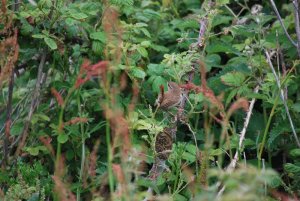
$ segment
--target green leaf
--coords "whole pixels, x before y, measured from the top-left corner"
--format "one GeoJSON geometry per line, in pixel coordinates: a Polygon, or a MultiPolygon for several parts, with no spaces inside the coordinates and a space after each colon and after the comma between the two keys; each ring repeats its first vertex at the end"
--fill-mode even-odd
{"type": "Polygon", "coordinates": [[[223,153],[222,149],[218,148],[219,149],[213,149],[209,151],[209,155],[212,156],[217,156],[222,154],[223,153]]]}
{"type": "Polygon", "coordinates": [[[150,46],[151,45],[151,41],[142,41],[141,44],[141,46],[146,47],[146,48],[150,46]]]}
{"type": "Polygon", "coordinates": [[[39,114],[34,115],[36,116],[42,120],[44,121],[48,121],[49,123],[50,119],[47,115],[41,113],[39,114]]]}
{"type": "Polygon", "coordinates": [[[152,124],[149,122],[145,120],[138,120],[138,121],[134,123],[134,129],[141,130],[147,130],[152,128],[152,124]]]}
{"type": "Polygon", "coordinates": [[[149,31],[145,28],[142,28],[140,29],[144,34],[145,35],[149,38],[151,38],[151,35],[149,31]]]}
{"type": "Polygon", "coordinates": [[[158,75],[158,76],[162,74],[164,71],[164,66],[160,64],[154,64],[150,63],[147,67],[148,68],[147,73],[150,75],[158,75]]]}
{"type": "Polygon", "coordinates": [[[160,87],[161,85],[166,86],[167,86],[167,82],[164,78],[160,76],[156,76],[154,80],[152,85],[152,89],[154,92],[158,92],[160,91],[160,87]]]}
{"type": "Polygon", "coordinates": [[[167,52],[170,50],[166,47],[161,45],[151,44],[151,48],[156,51],[159,52],[167,52]]]}
{"type": "Polygon", "coordinates": [[[69,17],[65,19],[65,23],[69,26],[73,26],[77,21],[74,19],[69,17]]]}
{"type": "Polygon", "coordinates": [[[235,87],[241,86],[245,79],[245,75],[243,73],[239,72],[232,72],[228,73],[222,76],[221,77],[222,82],[227,85],[232,86],[237,86],[235,87]]]}
{"type": "Polygon", "coordinates": [[[45,37],[44,40],[46,44],[50,47],[50,49],[54,50],[57,49],[57,45],[55,41],[52,39],[48,37],[45,37]]]}
{"type": "Polygon", "coordinates": [[[292,107],[292,108],[295,112],[300,113],[300,103],[298,102],[299,103],[295,103],[292,107]]]}
{"type": "Polygon", "coordinates": [[[138,45],[137,50],[143,57],[148,57],[148,53],[146,49],[144,48],[145,47],[139,46],[138,45]]]}
{"type": "Polygon", "coordinates": [[[224,5],[229,3],[229,0],[218,0],[216,1],[217,5],[224,5]]]}
{"type": "Polygon", "coordinates": [[[39,201],[40,200],[39,197],[39,193],[37,192],[35,193],[33,193],[32,196],[28,199],[26,200],[29,201],[39,201]]]}
{"type": "Polygon", "coordinates": [[[219,40],[215,40],[215,41],[208,45],[206,49],[207,52],[211,54],[214,53],[218,53],[223,52],[228,54],[229,53],[230,53],[238,55],[242,54],[238,51],[238,50],[233,47],[232,48],[232,44],[226,43],[223,42],[219,40]]]}
{"type": "Polygon", "coordinates": [[[33,34],[32,37],[35,38],[41,39],[47,37],[46,35],[42,34],[33,34]]]}
{"type": "Polygon", "coordinates": [[[179,200],[182,201],[186,201],[190,199],[188,199],[182,195],[181,195],[177,193],[174,195],[174,200],[179,201],[179,200]]]}
{"type": "Polygon", "coordinates": [[[64,134],[60,134],[59,136],[58,134],[57,141],[62,144],[68,141],[69,138],[68,135],[64,134]]]}
{"type": "Polygon", "coordinates": [[[132,75],[137,78],[144,79],[146,75],[146,73],[142,70],[144,69],[138,68],[133,68],[131,71],[132,75]]]}
{"type": "Polygon", "coordinates": [[[26,147],[25,149],[29,154],[33,156],[37,156],[39,153],[39,148],[37,147],[26,147]]]}
{"type": "Polygon", "coordinates": [[[97,55],[101,55],[103,51],[104,47],[104,44],[101,42],[97,40],[93,41],[92,42],[92,51],[97,55]]]}
{"type": "Polygon", "coordinates": [[[66,152],[66,159],[68,160],[72,160],[74,157],[74,151],[72,149],[68,149],[66,152]]]}
{"type": "Polygon", "coordinates": [[[188,152],[184,152],[182,155],[182,157],[185,161],[186,160],[190,162],[194,162],[196,159],[196,155],[194,154],[192,154],[188,152]]]}
{"type": "Polygon", "coordinates": [[[13,124],[11,128],[10,133],[12,136],[17,136],[21,134],[24,126],[24,123],[22,122],[18,122],[14,124],[13,124]]]}
{"type": "Polygon", "coordinates": [[[284,169],[289,173],[293,173],[300,174],[300,167],[291,163],[288,163],[284,164],[284,169]]]}
{"type": "Polygon", "coordinates": [[[81,20],[86,18],[89,16],[83,13],[77,12],[73,12],[69,15],[71,15],[71,17],[77,20],[81,20]]]}
{"type": "Polygon", "coordinates": [[[289,153],[291,156],[291,157],[295,158],[300,157],[300,149],[298,148],[299,149],[294,149],[289,152],[289,153]]]}
{"type": "Polygon", "coordinates": [[[90,37],[91,39],[101,41],[103,43],[107,42],[106,41],[106,34],[103,32],[94,32],[90,34],[90,37]]]}

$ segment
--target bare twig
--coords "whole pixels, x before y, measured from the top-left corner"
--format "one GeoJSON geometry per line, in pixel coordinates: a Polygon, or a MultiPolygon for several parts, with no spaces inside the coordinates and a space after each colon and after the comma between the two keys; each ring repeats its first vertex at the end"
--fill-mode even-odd
{"type": "Polygon", "coordinates": [[[292,119],[290,115],[290,113],[285,99],[283,90],[282,90],[280,81],[276,73],[272,63],[271,60],[269,53],[266,51],[265,51],[267,62],[269,65],[275,78],[276,82],[277,85],[280,91],[280,96],[285,108],[290,124],[295,140],[298,147],[300,148],[300,143],[296,132],[295,129],[292,119]]]}
{"type": "Polygon", "coordinates": [[[273,0],[270,0],[270,2],[277,17],[277,18],[279,21],[285,33],[285,34],[291,43],[296,47],[298,46],[296,42],[292,39],[287,30],[280,15],[276,6],[273,0]]]}
{"type": "MultiPolygon", "coordinates": [[[[282,76],[285,77],[287,73],[286,66],[284,59],[284,58],[281,48],[278,49],[279,53],[279,57],[281,62],[282,76]]],[[[284,92],[285,98],[287,101],[288,91],[287,84],[284,84],[284,92]]]]}
{"type": "MultiPolygon", "coordinates": [[[[241,150],[243,143],[243,142],[245,138],[246,131],[248,127],[252,113],[256,99],[254,97],[250,102],[250,104],[247,113],[246,118],[244,122],[244,126],[241,132],[239,140],[239,145],[237,150],[235,153],[234,157],[228,166],[226,170],[227,171],[230,173],[234,170],[237,164],[238,160],[238,154],[241,150]]],[[[217,200],[220,200],[223,193],[226,187],[223,185],[221,189],[218,192],[217,196],[217,200]]],[[[254,90],[254,93],[258,93],[259,87],[259,85],[257,85],[254,90]]]]}
{"type": "Polygon", "coordinates": [[[297,40],[297,44],[296,48],[297,47],[298,56],[300,59],[300,26],[299,22],[300,24],[299,15],[299,1],[297,0],[293,0],[294,10],[295,25],[297,40]]]}
{"type": "MultiPolygon", "coordinates": [[[[241,132],[239,140],[239,144],[238,149],[237,149],[235,154],[234,157],[231,162],[227,168],[227,171],[232,172],[233,170],[236,166],[238,159],[238,154],[241,150],[243,143],[243,142],[245,138],[246,131],[248,127],[250,120],[253,109],[256,100],[257,99],[253,98],[252,99],[250,102],[249,108],[247,112],[246,118],[244,122],[244,126],[241,132]]],[[[254,93],[258,93],[259,87],[259,85],[257,85],[254,90],[254,93]]]]}
{"type": "Polygon", "coordinates": [[[33,114],[39,103],[39,99],[41,86],[41,82],[43,73],[43,68],[45,64],[46,58],[46,51],[44,50],[42,55],[40,63],[38,69],[38,75],[36,81],[36,83],[29,111],[27,118],[25,121],[24,127],[21,135],[20,136],[21,140],[19,144],[15,153],[15,157],[16,157],[20,154],[21,150],[24,146],[27,138],[28,136],[28,131],[32,117],[33,114]]]}
{"type": "Polygon", "coordinates": [[[199,23],[200,23],[200,27],[199,32],[197,45],[200,47],[202,47],[204,43],[204,36],[207,28],[208,22],[208,18],[206,17],[202,19],[201,19],[199,23]]]}

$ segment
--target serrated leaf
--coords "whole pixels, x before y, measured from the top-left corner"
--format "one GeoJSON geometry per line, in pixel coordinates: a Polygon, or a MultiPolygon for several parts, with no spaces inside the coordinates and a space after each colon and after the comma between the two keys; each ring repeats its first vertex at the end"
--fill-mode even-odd
{"type": "Polygon", "coordinates": [[[294,149],[289,152],[290,156],[294,158],[300,157],[300,149],[298,148],[299,149],[294,149]]]}
{"type": "Polygon", "coordinates": [[[151,35],[149,31],[145,28],[142,28],[140,29],[144,34],[145,35],[149,38],[151,38],[151,35]]]}
{"type": "Polygon", "coordinates": [[[144,48],[145,47],[139,46],[138,45],[137,50],[143,57],[148,57],[148,53],[146,49],[144,48]]]}
{"type": "Polygon", "coordinates": [[[151,125],[148,121],[144,120],[139,120],[135,123],[134,128],[134,129],[141,130],[147,130],[152,128],[152,123],[151,125]]]}
{"type": "Polygon", "coordinates": [[[69,138],[68,135],[64,134],[60,134],[59,136],[58,134],[57,141],[62,144],[67,142],[69,138]]]}
{"type": "Polygon", "coordinates": [[[281,135],[285,132],[291,131],[290,130],[290,129],[288,125],[289,124],[285,124],[287,123],[283,121],[282,122],[275,124],[270,131],[269,137],[267,143],[270,150],[271,148],[271,150],[275,148],[276,148],[277,144],[276,142],[275,144],[275,140],[281,135]]]}
{"type": "Polygon", "coordinates": [[[44,40],[46,44],[50,47],[50,49],[54,50],[57,49],[57,45],[55,41],[52,39],[48,37],[45,37],[44,40]]]}
{"type": "Polygon", "coordinates": [[[142,46],[147,48],[148,47],[151,45],[151,41],[142,41],[141,44],[142,46]]]}
{"type": "Polygon", "coordinates": [[[284,169],[289,173],[294,173],[299,174],[300,172],[300,167],[291,163],[287,163],[285,164],[284,165],[284,169]]]}
{"type": "Polygon", "coordinates": [[[232,72],[228,73],[222,76],[221,77],[222,82],[227,85],[232,86],[241,86],[245,79],[245,75],[243,73],[239,72],[232,72]]]}
{"type": "Polygon", "coordinates": [[[144,79],[146,75],[146,74],[141,68],[134,68],[131,70],[131,74],[135,77],[137,78],[144,79]]]}
{"type": "Polygon", "coordinates": [[[164,70],[164,66],[160,64],[154,64],[150,63],[147,67],[148,68],[147,73],[150,75],[158,75],[158,76],[162,74],[164,70]]]}

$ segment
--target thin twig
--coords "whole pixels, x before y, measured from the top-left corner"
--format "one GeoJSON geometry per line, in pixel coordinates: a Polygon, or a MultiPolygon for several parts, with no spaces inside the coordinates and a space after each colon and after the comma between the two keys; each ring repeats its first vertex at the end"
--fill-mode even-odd
{"type": "MultiPolygon", "coordinates": [[[[279,57],[281,62],[282,76],[284,78],[285,78],[287,74],[286,65],[284,59],[283,52],[282,54],[282,50],[283,49],[279,48],[279,57]]],[[[284,84],[284,91],[285,99],[287,100],[288,95],[288,91],[287,84],[284,84]]]]}
{"type": "Polygon", "coordinates": [[[47,54],[45,50],[44,49],[38,69],[38,75],[36,81],[36,83],[29,111],[27,118],[25,121],[24,127],[21,136],[21,140],[19,144],[15,153],[15,157],[16,157],[20,154],[21,150],[24,146],[27,138],[28,136],[28,131],[32,117],[33,114],[39,103],[39,99],[41,87],[41,83],[43,72],[44,64],[45,66],[46,56],[47,54]]]}
{"type": "Polygon", "coordinates": [[[300,26],[299,22],[300,24],[299,15],[299,2],[297,0],[293,0],[294,9],[294,13],[295,27],[297,39],[297,44],[296,48],[297,47],[298,56],[300,59],[300,26]]]}
{"type": "MultiPolygon", "coordinates": [[[[234,157],[231,162],[227,168],[227,171],[232,172],[233,170],[236,166],[238,159],[238,154],[241,150],[243,143],[243,142],[245,138],[246,131],[248,127],[250,120],[253,109],[256,100],[257,99],[253,98],[252,99],[250,102],[249,108],[247,112],[246,118],[244,122],[244,126],[241,132],[239,140],[239,144],[238,148],[235,153],[234,157]]],[[[259,85],[257,85],[254,90],[254,93],[258,93],[259,87],[259,85]]]]}
{"type": "Polygon", "coordinates": [[[273,0],[270,0],[271,4],[276,15],[278,20],[279,20],[280,23],[282,28],[283,28],[283,29],[285,33],[285,34],[291,43],[296,47],[298,46],[297,44],[291,37],[287,31],[287,30],[280,15],[276,6],[273,0]]]}
{"type": "MultiPolygon", "coordinates": [[[[248,127],[252,113],[256,99],[254,98],[253,98],[250,103],[247,113],[246,118],[244,122],[244,126],[241,132],[239,140],[239,145],[234,157],[228,166],[226,170],[230,173],[235,169],[238,160],[238,156],[243,144],[243,142],[245,138],[246,131],[248,127]]],[[[220,200],[223,193],[225,189],[225,185],[223,185],[221,189],[218,192],[217,196],[217,200],[220,200]]],[[[254,93],[258,93],[259,87],[259,85],[257,85],[254,90],[254,93]]]]}
{"type": "Polygon", "coordinates": [[[298,147],[300,148],[300,143],[296,132],[295,129],[292,119],[290,115],[290,113],[285,99],[283,90],[282,90],[280,81],[276,73],[272,63],[271,60],[269,53],[265,50],[265,51],[267,62],[269,65],[275,78],[276,82],[277,85],[280,91],[280,96],[285,108],[290,124],[295,140],[298,147]]]}

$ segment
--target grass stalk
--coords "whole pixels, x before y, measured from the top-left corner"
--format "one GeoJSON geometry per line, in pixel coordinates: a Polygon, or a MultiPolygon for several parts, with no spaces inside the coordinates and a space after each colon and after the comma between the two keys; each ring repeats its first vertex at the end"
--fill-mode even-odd
{"type": "Polygon", "coordinates": [[[263,138],[261,145],[259,148],[258,161],[258,168],[262,167],[261,166],[261,161],[262,157],[261,159],[262,154],[266,141],[267,137],[267,133],[268,133],[271,122],[272,119],[275,113],[275,110],[277,106],[280,95],[277,95],[276,100],[275,98],[274,104],[273,106],[270,114],[264,131],[263,138]]]}

